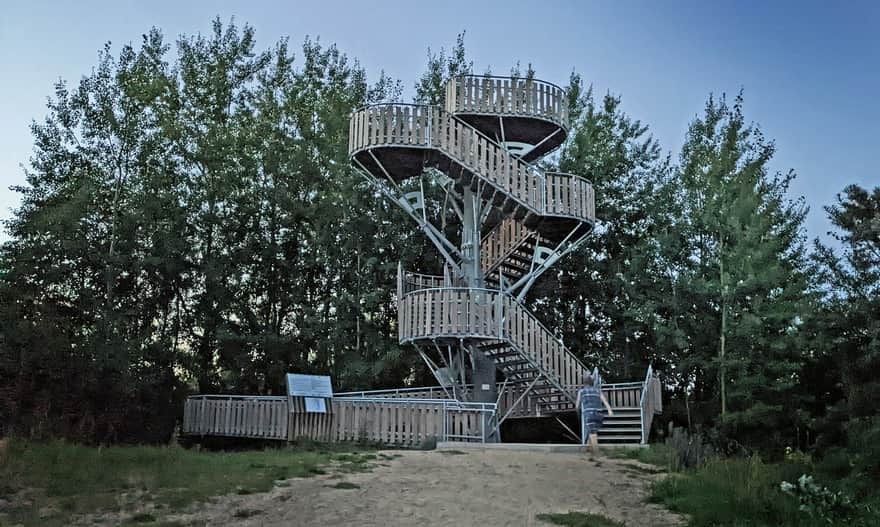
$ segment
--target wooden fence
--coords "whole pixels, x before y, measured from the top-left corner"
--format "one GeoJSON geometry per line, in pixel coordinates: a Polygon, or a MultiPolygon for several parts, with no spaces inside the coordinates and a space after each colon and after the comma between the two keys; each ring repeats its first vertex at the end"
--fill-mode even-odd
{"type": "Polygon", "coordinates": [[[416,446],[428,440],[485,442],[494,430],[496,404],[466,403],[451,400],[395,398],[336,397],[330,400],[328,413],[290,413],[287,397],[227,396],[203,395],[187,398],[184,410],[183,433],[187,435],[218,436],[285,440],[306,439],[331,442],[344,441],[366,441],[399,446],[416,446]]]}
{"type": "Polygon", "coordinates": [[[267,439],[287,439],[289,415],[287,397],[229,396],[200,395],[187,398],[184,407],[183,434],[195,435],[220,436],[267,439]]]}

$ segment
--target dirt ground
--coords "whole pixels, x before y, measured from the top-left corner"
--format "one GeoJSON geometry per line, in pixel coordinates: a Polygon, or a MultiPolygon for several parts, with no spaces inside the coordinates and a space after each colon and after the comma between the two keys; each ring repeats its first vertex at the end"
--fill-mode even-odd
{"type": "Polygon", "coordinates": [[[161,518],[193,526],[305,526],[338,527],[453,526],[472,525],[485,527],[547,525],[535,518],[540,513],[577,511],[598,513],[624,522],[627,526],[656,527],[681,525],[681,519],[661,508],[645,502],[651,479],[661,477],[653,468],[633,461],[601,457],[592,459],[580,454],[509,451],[474,451],[465,453],[437,451],[388,451],[379,459],[371,471],[345,474],[330,469],[328,474],[306,479],[292,479],[268,493],[224,496],[191,508],[184,514],[176,514],[161,518]]]}

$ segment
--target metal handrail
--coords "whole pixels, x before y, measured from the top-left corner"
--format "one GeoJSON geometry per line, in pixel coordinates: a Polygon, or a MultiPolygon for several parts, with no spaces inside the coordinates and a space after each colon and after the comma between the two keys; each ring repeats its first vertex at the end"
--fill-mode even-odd
{"type": "Polygon", "coordinates": [[[640,408],[641,432],[641,443],[646,445],[647,441],[645,427],[645,403],[647,396],[648,385],[653,374],[652,365],[649,364],[640,399],[640,408]]]}
{"type": "Polygon", "coordinates": [[[200,394],[198,395],[191,395],[186,398],[196,400],[201,399],[231,399],[254,400],[286,400],[287,396],[257,396],[251,395],[229,394],[200,394]]]}

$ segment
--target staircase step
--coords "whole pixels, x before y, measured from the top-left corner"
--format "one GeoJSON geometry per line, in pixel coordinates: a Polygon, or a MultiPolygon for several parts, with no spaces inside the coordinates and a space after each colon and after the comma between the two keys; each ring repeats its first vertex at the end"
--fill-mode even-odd
{"type": "Polygon", "coordinates": [[[598,433],[632,433],[641,434],[641,427],[626,427],[622,428],[618,427],[607,427],[603,425],[600,429],[598,433]]]}
{"type": "Polygon", "coordinates": [[[601,435],[601,432],[598,437],[599,437],[600,444],[604,439],[604,441],[628,441],[641,442],[641,436],[617,435],[601,435]]]}

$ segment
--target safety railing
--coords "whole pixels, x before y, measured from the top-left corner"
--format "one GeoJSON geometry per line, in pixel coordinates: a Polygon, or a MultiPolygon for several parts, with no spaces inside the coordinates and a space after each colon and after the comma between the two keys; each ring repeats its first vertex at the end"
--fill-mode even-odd
{"type": "Polygon", "coordinates": [[[184,404],[183,433],[188,435],[219,436],[265,439],[287,439],[289,416],[287,398],[283,396],[202,395],[201,395],[188,397],[184,404]]]}
{"type": "Polygon", "coordinates": [[[340,395],[331,399],[327,413],[292,412],[285,396],[200,395],[188,397],[184,407],[183,434],[190,435],[236,437],[261,439],[292,440],[304,438],[322,441],[369,441],[386,444],[412,446],[432,438],[441,441],[488,441],[495,428],[497,405],[493,403],[466,402],[443,398],[413,397],[361,397],[340,395]]]}
{"type": "Polygon", "coordinates": [[[649,365],[641,393],[640,412],[642,427],[642,443],[646,444],[648,440],[654,415],[662,412],[662,397],[660,381],[654,374],[652,365],[649,365]]]}
{"type": "MultiPolygon", "coordinates": [[[[380,147],[429,148],[441,151],[451,160],[539,215],[568,216],[590,222],[595,221],[594,196],[591,184],[585,179],[572,174],[553,173],[551,177],[538,167],[509,154],[506,149],[475,128],[445,112],[439,106],[398,104],[382,104],[365,107],[353,113],[350,120],[349,152],[354,158],[362,151],[380,147]]],[[[408,172],[399,177],[411,177],[413,173],[408,172]]]]}
{"type": "Polygon", "coordinates": [[[560,386],[575,385],[581,382],[587,370],[553,333],[548,330],[524,305],[511,296],[496,290],[469,288],[444,287],[411,291],[398,299],[399,339],[404,343],[425,339],[450,338],[505,339],[547,377],[550,382],[560,386]]]}
{"type": "Polygon", "coordinates": [[[569,124],[568,106],[565,90],[554,84],[530,78],[521,78],[482,76],[462,76],[448,81],[446,97],[446,110],[451,113],[465,113],[539,118],[553,122],[567,129],[569,124]]]}

